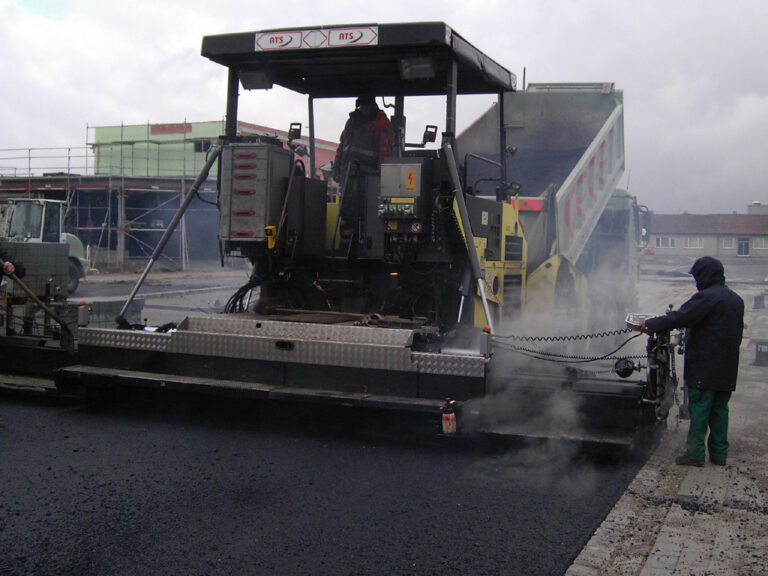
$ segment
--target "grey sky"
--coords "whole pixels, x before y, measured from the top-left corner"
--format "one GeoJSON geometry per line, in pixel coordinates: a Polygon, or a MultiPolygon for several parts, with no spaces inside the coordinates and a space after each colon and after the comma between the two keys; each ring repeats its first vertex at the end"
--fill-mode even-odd
{"type": "MultiPolygon", "coordinates": [[[[0,0],[0,103],[4,112],[0,128],[0,149],[86,145],[86,126],[142,123],[216,120],[224,116],[225,70],[200,56],[201,38],[207,34],[340,23],[442,20],[519,77],[526,67],[528,82],[612,81],[624,92],[627,171],[621,182],[655,212],[744,212],[748,202],[768,200],[768,78],[763,61],[768,51],[768,3],[762,0],[625,2],[602,0],[457,1],[391,0],[386,2],[233,0],[214,3],[197,0],[131,0],[54,0],[46,2],[0,0]]],[[[283,129],[292,121],[306,122],[306,99],[274,90],[244,97],[240,118],[283,129]]],[[[317,136],[336,140],[345,120],[348,102],[324,107],[317,136]]],[[[475,98],[462,107],[459,122],[466,125],[489,105],[491,100],[475,98]]],[[[418,133],[426,122],[435,123],[426,104],[409,112],[409,125],[418,133]]]]}

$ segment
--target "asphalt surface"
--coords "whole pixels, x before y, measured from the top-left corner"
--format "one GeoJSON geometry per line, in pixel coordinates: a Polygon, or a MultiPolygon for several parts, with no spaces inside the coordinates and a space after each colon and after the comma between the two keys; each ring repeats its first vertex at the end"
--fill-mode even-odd
{"type": "Polygon", "coordinates": [[[166,402],[127,400],[101,405],[48,405],[0,397],[0,575],[265,574],[563,574],[637,472],[639,463],[601,463],[578,457],[560,445],[525,447],[440,445],[422,436],[393,442],[364,431],[342,413],[288,412],[270,416],[259,406],[215,400],[166,402]]]}
{"type": "MultiPolygon", "coordinates": [[[[0,397],[0,574],[548,574],[599,575],[766,574],[765,487],[763,398],[754,396],[765,370],[752,367],[733,402],[733,462],[725,469],[682,469],[670,463],[684,436],[684,427],[671,416],[671,429],[646,465],[628,460],[600,462],[578,455],[562,444],[471,446],[438,443],[423,435],[395,441],[389,429],[373,435],[345,413],[273,411],[260,405],[178,398],[162,403],[131,398],[106,404],[43,404],[11,396],[0,397]],[[738,410],[750,410],[750,418],[740,417],[738,410]]],[[[177,286],[187,291],[209,271],[187,282],[182,278],[154,279],[147,314],[176,315],[185,307],[215,309],[228,287],[241,285],[243,272],[210,271],[215,281],[206,289],[180,301],[177,286]]],[[[646,264],[640,312],[662,313],[667,303],[681,304],[693,290],[683,262],[663,263],[646,264]],[[648,295],[657,287],[653,275],[663,276],[667,291],[648,295]]],[[[728,280],[746,282],[745,303],[761,291],[763,264],[727,265],[728,280]]],[[[110,279],[132,284],[135,273],[110,279]]],[[[104,276],[91,282],[110,284],[104,276]]]]}
{"type": "MultiPolygon", "coordinates": [[[[198,264],[186,271],[169,272],[162,270],[151,270],[139,287],[134,299],[143,303],[143,310],[141,320],[151,325],[160,325],[170,322],[178,322],[188,315],[216,313],[222,312],[227,301],[237,289],[248,281],[248,270],[241,265],[221,267],[216,261],[202,264],[198,264]]],[[[141,269],[121,272],[93,273],[82,279],[76,294],[71,299],[92,302],[96,300],[112,300],[123,304],[132,292],[141,278],[141,269]]]]}
{"type": "MultiPolygon", "coordinates": [[[[641,270],[645,276],[662,276],[666,278],[678,278],[691,281],[688,272],[698,256],[678,256],[645,255],[641,262],[641,270]]],[[[768,259],[752,257],[747,258],[739,257],[731,257],[723,260],[726,271],[727,281],[731,283],[736,282],[744,284],[764,284],[768,279],[768,259]]]]}

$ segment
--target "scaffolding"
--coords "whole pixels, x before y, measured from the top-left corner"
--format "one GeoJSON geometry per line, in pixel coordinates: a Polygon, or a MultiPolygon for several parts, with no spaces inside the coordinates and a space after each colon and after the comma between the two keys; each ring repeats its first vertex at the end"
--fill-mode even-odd
{"type": "MultiPolygon", "coordinates": [[[[87,248],[92,267],[126,269],[132,258],[142,259],[150,254],[204,164],[207,151],[214,137],[191,137],[191,124],[185,122],[177,124],[149,124],[145,126],[87,127],[85,147],[0,149],[0,198],[28,196],[64,200],[67,204],[65,220],[66,231],[77,235],[87,248]]],[[[190,205],[190,212],[182,219],[174,232],[163,260],[171,268],[186,269],[191,258],[212,259],[218,256],[216,234],[218,215],[216,204],[215,182],[206,182],[198,192],[198,199],[190,205]],[[191,219],[194,230],[211,229],[210,242],[215,248],[207,251],[196,234],[191,250],[187,232],[191,219]]],[[[221,133],[221,121],[203,124],[211,134],[221,133]]]]}
{"type": "MultiPolygon", "coordinates": [[[[194,178],[174,177],[163,178],[118,176],[81,176],[69,174],[47,175],[43,176],[0,178],[0,197],[9,198],[32,197],[62,200],[67,202],[65,230],[79,237],[87,248],[91,267],[125,270],[133,259],[144,261],[149,256],[194,182],[194,178]]],[[[198,192],[198,198],[191,205],[174,232],[163,259],[169,268],[186,270],[191,257],[203,260],[215,259],[218,253],[216,235],[218,212],[216,205],[215,183],[209,181],[198,192]],[[191,250],[188,232],[190,228],[195,230],[191,250]],[[205,248],[206,237],[210,246],[205,248]]]]}
{"type": "MultiPolygon", "coordinates": [[[[67,201],[65,231],[76,234],[88,249],[92,266],[125,269],[131,260],[148,257],[204,165],[210,145],[224,130],[224,120],[189,124],[185,119],[182,123],[87,127],[85,147],[0,149],[0,198],[32,196],[67,201]]],[[[220,259],[217,239],[218,215],[215,179],[210,179],[203,184],[173,234],[163,261],[177,269],[186,269],[190,259],[220,259]]],[[[287,141],[287,133],[239,121],[237,130],[243,134],[261,134],[287,141]]],[[[317,140],[317,165],[330,162],[335,152],[336,143],[317,140]]]]}

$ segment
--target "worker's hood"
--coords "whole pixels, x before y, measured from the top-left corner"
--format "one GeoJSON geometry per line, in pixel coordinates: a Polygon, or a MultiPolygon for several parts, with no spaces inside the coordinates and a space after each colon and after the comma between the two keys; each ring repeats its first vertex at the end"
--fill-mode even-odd
{"type": "Polygon", "coordinates": [[[348,114],[352,119],[359,122],[365,121],[366,122],[375,120],[382,112],[378,107],[375,102],[371,104],[364,108],[357,108],[348,114]]]}
{"type": "Polygon", "coordinates": [[[706,256],[696,260],[688,273],[693,275],[698,290],[702,290],[712,285],[725,283],[724,268],[721,262],[713,257],[706,256]]]}

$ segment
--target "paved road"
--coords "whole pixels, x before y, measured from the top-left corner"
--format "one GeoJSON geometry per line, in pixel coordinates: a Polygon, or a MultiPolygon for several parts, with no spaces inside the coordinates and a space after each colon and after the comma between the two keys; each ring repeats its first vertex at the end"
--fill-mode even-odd
{"type": "MultiPolygon", "coordinates": [[[[150,325],[160,325],[170,322],[178,322],[188,315],[214,313],[220,313],[228,300],[240,286],[246,283],[249,272],[245,269],[222,268],[212,263],[198,270],[171,273],[151,271],[147,277],[135,297],[144,301],[142,320],[146,318],[150,325]]],[[[128,298],[140,276],[139,272],[125,273],[95,274],[86,277],[81,283],[75,296],[79,300],[109,299],[116,300],[121,304],[128,298]]]]}
{"type": "MultiPolygon", "coordinates": [[[[398,442],[362,432],[346,412],[277,411],[258,405],[217,399],[193,400],[176,396],[161,404],[133,399],[110,404],[38,404],[0,396],[0,575],[117,574],[507,574],[562,575],[636,474],[639,463],[601,463],[577,456],[566,446],[558,444],[498,448],[437,445],[420,437],[398,442]]],[[[180,317],[176,305],[190,306],[188,298],[164,297],[165,309],[149,308],[148,313],[180,317]]],[[[194,297],[213,302],[217,295],[207,291],[194,297]]],[[[176,279],[168,289],[172,292],[185,284],[176,279]]]]}
{"type": "Polygon", "coordinates": [[[638,465],[597,464],[574,456],[561,446],[468,449],[422,441],[394,442],[362,434],[346,417],[291,412],[270,418],[256,406],[221,401],[124,404],[105,406],[36,404],[0,397],[0,575],[121,574],[503,574],[562,575],[636,473],[638,465]]]}
{"type": "MultiPolygon", "coordinates": [[[[754,257],[748,258],[730,257],[722,260],[725,266],[727,282],[757,283],[761,284],[765,282],[768,277],[768,258],[758,258],[754,257]]],[[[696,257],[668,256],[653,255],[644,257],[641,263],[641,269],[647,276],[660,275],[667,277],[679,277],[691,280],[688,272],[696,257]]]]}

